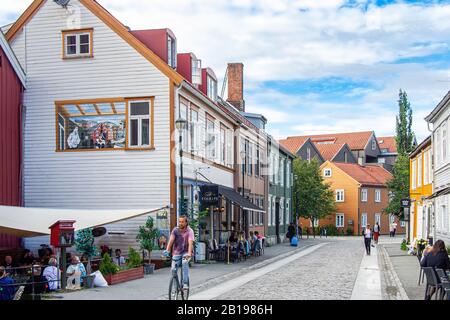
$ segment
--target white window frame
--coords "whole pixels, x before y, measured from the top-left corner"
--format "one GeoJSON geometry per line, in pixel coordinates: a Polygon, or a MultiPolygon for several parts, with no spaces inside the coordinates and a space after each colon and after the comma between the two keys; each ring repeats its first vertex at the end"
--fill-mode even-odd
{"type": "Polygon", "coordinates": [[[366,213],[362,213],[361,218],[361,227],[363,227],[363,228],[367,226],[368,220],[368,214],[366,213]]]}
{"type": "Polygon", "coordinates": [[[442,129],[441,137],[442,141],[441,144],[442,148],[441,152],[442,162],[445,162],[447,159],[448,154],[447,141],[447,123],[446,121],[441,125],[442,129]]]}
{"type": "Polygon", "coordinates": [[[227,160],[226,162],[229,167],[233,167],[234,163],[233,154],[233,137],[234,137],[232,129],[227,129],[226,133],[227,137],[226,148],[227,155],[226,156],[227,160]]]}
{"type": "Polygon", "coordinates": [[[280,186],[282,187],[284,186],[285,178],[285,160],[284,158],[280,158],[280,172],[279,170],[280,178],[280,186]]]}
{"type": "Polygon", "coordinates": [[[374,139],[372,139],[372,144],[371,148],[373,151],[376,150],[376,140],[374,139]]]}
{"type": "Polygon", "coordinates": [[[424,181],[424,185],[428,185],[429,183],[429,160],[428,156],[429,150],[425,151],[423,154],[424,159],[423,162],[424,171],[423,169],[424,174],[424,178],[423,176],[424,181]]]}
{"type": "Polygon", "coordinates": [[[420,187],[422,186],[422,153],[421,153],[418,158],[417,161],[417,186],[420,187]]]}
{"type": "Polygon", "coordinates": [[[152,104],[151,100],[130,100],[128,107],[128,133],[129,137],[128,142],[128,148],[132,149],[135,148],[150,148],[152,141],[152,118],[151,120],[152,114],[152,104]],[[148,103],[149,111],[149,115],[131,115],[132,105],[136,103],[148,103]],[[138,120],[138,144],[134,146],[131,145],[131,120],[138,120]],[[142,145],[142,124],[143,120],[149,120],[149,145],[142,145]]]}
{"type": "Polygon", "coordinates": [[[343,189],[336,189],[336,202],[345,202],[345,190],[343,189]]]}
{"type": "Polygon", "coordinates": [[[285,197],[281,197],[280,200],[280,209],[279,220],[279,224],[280,226],[283,225],[283,221],[285,213],[284,198],[285,197]]]}
{"type": "Polygon", "coordinates": [[[415,190],[417,187],[417,162],[415,158],[412,162],[412,170],[411,168],[412,174],[412,183],[411,181],[412,190],[415,190]]]}
{"type": "Polygon", "coordinates": [[[190,144],[191,152],[197,154],[198,154],[200,150],[199,145],[200,147],[199,126],[199,111],[195,109],[191,108],[190,111],[190,139],[191,143],[190,144]]]}
{"type": "Polygon", "coordinates": [[[368,189],[366,188],[362,188],[361,191],[361,202],[367,202],[368,200],[368,189]]]}
{"type": "Polygon", "coordinates": [[[381,201],[381,189],[376,189],[375,192],[375,202],[380,203],[381,201]]]}
{"type": "Polygon", "coordinates": [[[207,117],[205,121],[206,131],[206,158],[212,161],[215,161],[217,156],[216,143],[217,145],[216,129],[216,125],[214,120],[207,117]],[[212,128],[207,124],[212,124],[212,128]]]}
{"type": "Polygon", "coordinates": [[[375,216],[375,225],[378,221],[378,223],[381,228],[381,215],[380,213],[376,213],[375,216]]]}
{"type": "Polygon", "coordinates": [[[201,85],[202,83],[201,74],[202,70],[201,72],[202,67],[201,66],[202,64],[200,59],[192,59],[192,84],[197,85],[201,85]]]}
{"type": "Polygon", "coordinates": [[[343,228],[345,225],[345,215],[341,213],[337,213],[339,214],[336,214],[336,227],[339,228],[343,228]]]}
{"type": "Polygon", "coordinates": [[[217,99],[217,81],[214,79],[209,75],[207,75],[207,95],[211,100],[216,101],[217,99]]]}
{"type": "Polygon", "coordinates": [[[177,57],[176,40],[169,35],[167,35],[167,50],[168,58],[167,56],[168,62],[167,60],[168,65],[175,69],[176,67],[177,61],[177,57]]]}
{"type": "MultiPolygon", "coordinates": [[[[92,35],[94,34],[89,31],[87,32],[82,32],[64,33],[64,57],[66,58],[87,57],[91,57],[93,53],[92,42],[93,44],[93,39],[91,39],[92,35]],[[81,36],[83,36],[86,35],[89,37],[88,41],[89,51],[88,53],[81,53],[81,36]],[[70,37],[75,37],[76,39],[75,43],[76,53],[72,54],[68,54],[68,38],[70,37]]],[[[83,43],[84,46],[87,43],[83,43]]]]}
{"type": "Polygon", "coordinates": [[[307,161],[310,162],[311,160],[311,149],[309,146],[307,149],[307,161]]]}
{"type": "Polygon", "coordinates": [[[220,153],[220,162],[222,165],[226,165],[227,161],[227,129],[226,127],[222,125],[220,128],[220,133],[219,137],[220,143],[220,149],[219,147],[220,153]]]}
{"type": "Polygon", "coordinates": [[[436,137],[435,142],[436,140],[435,151],[435,160],[437,167],[441,164],[441,139],[440,128],[437,128],[435,133],[436,137]]]}
{"type": "Polygon", "coordinates": [[[331,177],[332,175],[332,169],[330,168],[325,168],[323,171],[324,178],[325,177],[331,177]]]}

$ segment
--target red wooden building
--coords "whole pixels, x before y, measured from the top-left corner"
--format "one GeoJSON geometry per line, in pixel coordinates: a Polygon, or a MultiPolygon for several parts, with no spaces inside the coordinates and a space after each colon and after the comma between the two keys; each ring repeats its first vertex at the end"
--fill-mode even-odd
{"type": "MultiPolygon", "coordinates": [[[[0,205],[15,206],[22,206],[22,178],[21,174],[22,156],[22,94],[25,87],[25,74],[18,61],[0,30],[0,205]]],[[[20,239],[12,236],[0,234],[0,248],[16,248],[20,247],[20,239]]]]}

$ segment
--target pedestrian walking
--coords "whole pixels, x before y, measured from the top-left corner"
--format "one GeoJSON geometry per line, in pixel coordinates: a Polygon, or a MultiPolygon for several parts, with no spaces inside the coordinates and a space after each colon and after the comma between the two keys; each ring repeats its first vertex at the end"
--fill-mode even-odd
{"type": "Polygon", "coordinates": [[[363,228],[363,233],[365,246],[367,255],[370,255],[371,245],[372,230],[370,228],[370,224],[367,224],[365,228],[364,230],[363,228]]]}
{"type": "Polygon", "coordinates": [[[378,244],[378,240],[381,230],[378,222],[377,222],[373,229],[374,236],[374,240],[375,244],[378,244]]]}
{"type": "Polygon", "coordinates": [[[398,224],[394,222],[393,225],[393,237],[395,237],[396,233],[397,225],[398,224]]]}
{"type": "Polygon", "coordinates": [[[389,227],[390,229],[390,236],[391,238],[394,237],[394,227],[392,222],[389,227]]]}

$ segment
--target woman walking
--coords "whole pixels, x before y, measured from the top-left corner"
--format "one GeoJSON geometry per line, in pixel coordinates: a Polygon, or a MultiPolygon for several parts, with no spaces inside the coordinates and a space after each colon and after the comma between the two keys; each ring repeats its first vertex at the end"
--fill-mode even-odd
{"type": "Polygon", "coordinates": [[[378,222],[376,222],[376,226],[375,224],[373,231],[374,235],[374,240],[375,244],[378,244],[378,240],[380,232],[380,227],[378,222]]]}
{"type": "Polygon", "coordinates": [[[370,224],[367,224],[365,228],[363,229],[363,233],[365,245],[367,255],[370,255],[371,243],[372,231],[370,228],[370,224]]]}

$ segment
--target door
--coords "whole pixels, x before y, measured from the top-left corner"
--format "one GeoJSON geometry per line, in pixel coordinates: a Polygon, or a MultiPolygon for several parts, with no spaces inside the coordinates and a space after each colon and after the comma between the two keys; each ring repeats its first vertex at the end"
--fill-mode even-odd
{"type": "Polygon", "coordinates": [[[280,204],[281,203],[277,202],[275,204],[275,231],[278,245],[280,242],[281,244],[280,233],[280,204]]]}
{"type": "Polygon", "coordinates": [[[423,237],[423,220],[424,216],[423,211],[423,207],[421,206],[417,206],[417,223],[416,236],[418,239],[422,239],[423,237]]]}

